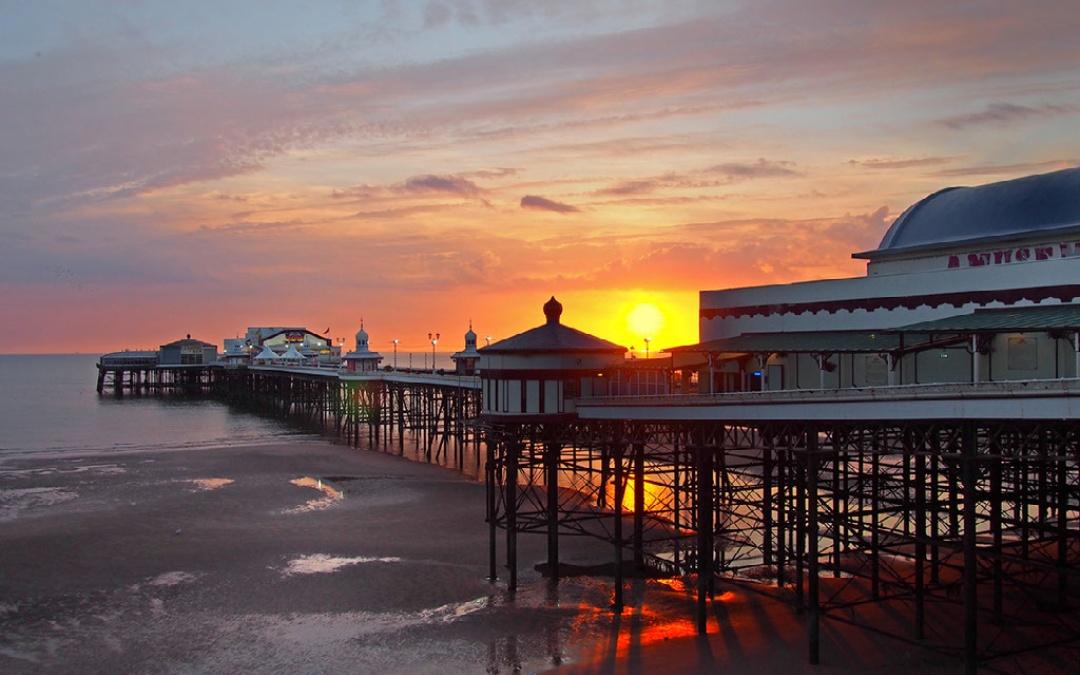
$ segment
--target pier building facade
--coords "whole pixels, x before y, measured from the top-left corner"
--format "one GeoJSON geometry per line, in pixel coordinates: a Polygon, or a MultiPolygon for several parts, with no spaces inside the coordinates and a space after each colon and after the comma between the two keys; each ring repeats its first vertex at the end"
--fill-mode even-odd
{"type": "Polygon", "coordinates": [[[451,355],[451,358],[455,365],[455,372],[462,375],[472,375],[476,373],[480,359],[480,355],[477,349],[477,335],[473,330],[471,320],[468,329],[464,336],[464,349],[451,355]]]}
{"type": "Polygon", "coordinates": [[[160,365],[195,365],[210,364],[218,361],[218,354],[216,345],[191,338],[190,334],[185,338],[161,345],[158,354],[158,361],[160,365]]]}
{"type": "Polygon", "coordinates": [[[949,188],[933,193],[905,210],[887,231],[876,249],[852,255],[868,262],[865,277],[700,292],[700,343],[676,349],[673,366],[697,371],[701,392],[876,386],[941,382],[1017,380],[1078,376],[1080,349],[1076,308],[1043,309],[1080,301],[1080,167],[975,187],[949,188]]]}
{"type": "Polygon", "coordinates": [[[368,373],[376,371],[383,357],[379,353],[371,351],[369,345],[369,337],[361,319],[361,326],[355,336],[355,348],[344,356],[343,363],[346,371],[352,373],[368,373]]]}

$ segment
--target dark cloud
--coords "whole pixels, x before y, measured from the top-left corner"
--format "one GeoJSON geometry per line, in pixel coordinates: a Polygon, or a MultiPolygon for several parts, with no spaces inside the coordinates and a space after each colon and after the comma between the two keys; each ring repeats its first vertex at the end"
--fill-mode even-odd
{"type": "Polygon", "coordinates": [[[775,177],[793,177],[803,175],[794,168],[794,162],[782,161],[773,161],[760,158],[755,162],[735,162],[719,164],[706,169],[707,173],[719,174],[733,181],[775,177]]]}
{"type": "Polygon", "coordinates": [[[521,198],[520,207],[525,209],[529,209],[549,211],[563,214],[579,212],[580,209],[572,205],[556,201],[539,196],[533,195],[527,195],[521,198]]]}
{"type": "Polygon", "coordinates": [[[428,174],[408,178],[403,184],[398,187],[399,191],[411,193],[436,193],[456,195],[472,198],[479,198],[486,192],[473,182],[460,176],[452,175],[436,175],[428,174]]]}
{"type": "Polygon", "coordinates": [[[958,130],[973,126],[986,125],[1006,125],[1029,119],[1055,116],[1077,112],[1078,108],[1073,105],[1060,105],[1050,104],[1038,106],[1030,106],[1011,103],[990,103],[981,111],[949,117],[939,120],[939,124],[951,129],[958,130]]]}
{"type": "Polygon", "coordinates": [[[611,196],[621,196],[645,194],[650,193],[662,185],[661,181],[657,179],[624,181],[603,189],[596,191],[596,195],[611,196]]]}

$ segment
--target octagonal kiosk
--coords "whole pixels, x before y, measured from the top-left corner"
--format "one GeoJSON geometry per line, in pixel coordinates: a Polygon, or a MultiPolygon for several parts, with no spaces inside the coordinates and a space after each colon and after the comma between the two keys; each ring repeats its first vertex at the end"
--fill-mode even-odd
{"type": "Polygon", "coordinates": [[[490,578],[496,578],[496,526],[503,523],[507,534],[506,553],[510,590],[515,589],[517,580],[516,532],[518,528],[519,482],[532,484],[532,476],[542,473],[546,503],[540,514],[530,509],[529,521],[521,526],[534,531],[545,527],[534,519],[545,521],[548,540],[547,572],[552,579],[558,579],[559,483],[560,427],[575,417],[575,400],[591,394],[593,384],[603,371],[623,363],[626,348],[561,324],[562,305],[552,296],[543,306],[544,324],[480,349],[480,379],[482,390],[482,422],[486,431],[487,458],[486,475],[490,536],[490,578]]]}
{"type": "Polygon", "coordinates": [[[369,346],[369,337],[364,328],[363,321],[361,321],[361,326],[355,337],[355,349],[343,357],[346,371],[352,373],[372,373],[377,370],[382,357],[379,353],[370,351],[369,346]]]}

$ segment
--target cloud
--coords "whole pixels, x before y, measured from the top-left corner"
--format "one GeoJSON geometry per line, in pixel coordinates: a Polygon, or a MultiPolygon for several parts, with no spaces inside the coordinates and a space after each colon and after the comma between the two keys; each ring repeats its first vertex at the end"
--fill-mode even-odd
{"type": "Polygon", "coordinates": [[[950,129],[959,130],[974,126],[989,125],[1003,126],[1033,118],[1040,118],[1056,116],[1077,112],[1080,108],[1074,105],[1047,104],[1039,106],[1030,106],[1011,103],[990,103],[981,111],[953,116],[941,119],[938,123],[950,129]]]}
{"type": "Polygon", "coordinates": [[[1012,175],[1019,176],[1027,174],[1052,171],[1080,166],[1080,159],[1064,159],[1058,160],[1004,164],[991,164],[967,166],[935,172],[934,176],[945,177],[989,176],[1012,175]]]}
{"type": "Polygon", "coordinates": [[[706,173],[719,174],[732,181],[749,180],[761,178],[788,177],[801,176],[801,172],[794,169],[794,163],[786,161],[771,161],[760,157],[756,162],[735,162],[719,164],[706,169],[706,173]]]}
{"type": "Polygon", "coordinates": [[[849,160],[849,164],[855,165],[871,169],[901,169],[932,166],[936,166],[953,162],[959,158],[955,156],[934,156],[930,157],[895,159],[883,159],[849,160]]]}
{"type": "Polygon", "coordinates": [[[526,195],[520,199],[520,207],[526,209],[549,211],[562,214],[579,212],[580,209],[572,205],[552,200],[541,196],[531,195],[526,195]]]}
{"type": "Polygon", "coordinates": [[[403,192],[412,193],[436,193],[456,195],[472,198],[479,198],[486,192],[473,182],[460,176],[450,175],[436,175],[428,174],[408,178],[398,189],[403,192]]]}
{"type": "Polygon", "coordinates": [[[654,191],[663,184],[659,179],[646,179],[644,180],[638,180],[624,181],[603,189],[596,191],[595,194],[609,196],[620,196],[644,194],[650,193],[654,191]]]}

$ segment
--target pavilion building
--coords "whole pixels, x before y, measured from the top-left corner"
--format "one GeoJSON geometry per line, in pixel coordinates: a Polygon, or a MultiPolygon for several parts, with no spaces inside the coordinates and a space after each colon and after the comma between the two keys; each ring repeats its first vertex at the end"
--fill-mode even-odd
{"type": "Polygon", "coordinates": [[[924,383],[1069,378],[1080,376],[1080,303],[1080,251],[1080,167],[974,187],[947,188],[931,194],[905,210],[890,227],[876,249],[852,255],[868,262],[865,277],[700,292],[700,343],[673,349],[673,368],[695,373],[700,392],[860,387],[924,383]]]}
{"type": "Polygon", "coordinates": [[[361,320],[361,326],[355,337],[355,349],[346,354],[343,358],[345,370],[351,373],[369,373],[377,371],[382,358],[379,353],[371,351],[369,347],[369,336],[364,327],[363,320],[361,320]]]}
{"type": "Polygon", "coordinates": [[[463,350],[452,354],[451,358],[455,364],[455,373],[462,375],[475,375],[480,358],[480,355],[477,349],[477,336],[472,327],[472,322],[470,321],[469,328],[464,337],[465,346],[463,350]]]}
{"type": "Polygon", "coordinates": [[[575,413],[575,399],[592,396],[605,376],[605,371],[620,366],[624,361],[626,348],[565,325],[560,322],[563,306],[552,296],[543,307],[545,323],[524,332],[494,343],[478,350],[484,416],[493,421],[532,420],[575,413]]]}

